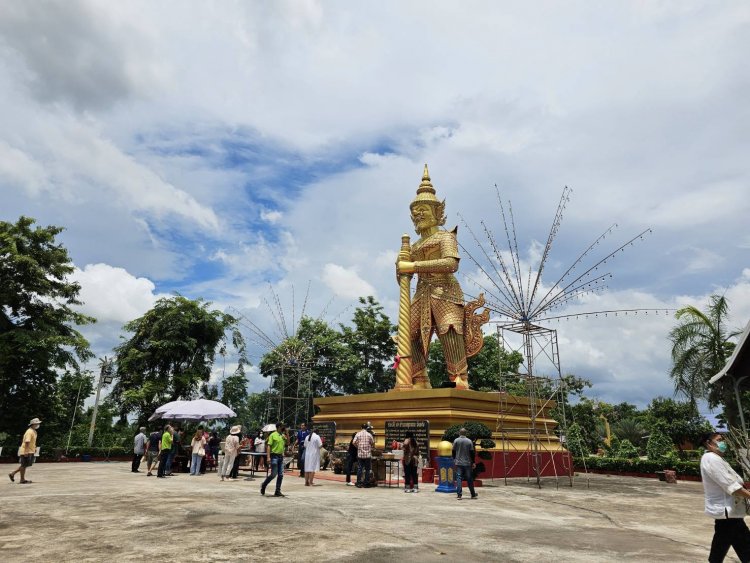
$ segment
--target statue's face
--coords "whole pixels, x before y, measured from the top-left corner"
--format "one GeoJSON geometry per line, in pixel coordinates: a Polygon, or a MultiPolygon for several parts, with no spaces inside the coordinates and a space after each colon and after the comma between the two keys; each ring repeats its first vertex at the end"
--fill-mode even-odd
{"type": "Polygon", "coordinates": [[[412,220],[418,233],[421,233],[433,227],[437,226],[439,222],[435,215],[435,211],[434,206],[426,203],[419,203],[412,208],[412,220]]]}

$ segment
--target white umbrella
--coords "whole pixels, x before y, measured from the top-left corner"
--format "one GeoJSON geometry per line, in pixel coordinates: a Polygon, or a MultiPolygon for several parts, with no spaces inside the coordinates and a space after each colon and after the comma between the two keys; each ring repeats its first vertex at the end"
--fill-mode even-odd
{"type": "Polygon", "coordinates": [[[174,406],[162,414],[160,418],[167,419],[205,420],[231,418],[236,416],[235,412],[225,405],[217,401],[202,399],[190,401],[184,401],[179,404],[174,406]]]}
{"type": "Polygon", "coordinates": [[[262,431],[265,432],[272,432],[276,431],[276,425],[272,423],[270,424],[268,424],[262,428],[262,431]]]}
{"type": "Polygon", "coordinates": [[[183,403],[188,402],[183,400],[177,400],[166,403],[157,408],[154,413],[147,421],[153,421],[162,418],[164,413],[165,413],[174,407],[178,406],[183,403]]]}

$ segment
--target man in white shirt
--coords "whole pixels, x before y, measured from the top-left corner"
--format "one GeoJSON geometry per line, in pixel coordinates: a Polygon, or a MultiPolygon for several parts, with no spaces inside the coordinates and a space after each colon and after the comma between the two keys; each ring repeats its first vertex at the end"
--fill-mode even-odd
{"type": "Polygon", "coordinates": [[[701,473],[704,489],[706,514],[715,519],[715,531],[709,556],[709,563],[722,562],[731,545],[742,563],[750,561],[750,532],[743,518],[748,514],[746,502],[750,497],[750,492],[744,488],[743,480],[731,467],[723,457],[728,447],[721,434],[713,432],[704,436],[703,442],[706,452],[701,459],[701,473]]]}

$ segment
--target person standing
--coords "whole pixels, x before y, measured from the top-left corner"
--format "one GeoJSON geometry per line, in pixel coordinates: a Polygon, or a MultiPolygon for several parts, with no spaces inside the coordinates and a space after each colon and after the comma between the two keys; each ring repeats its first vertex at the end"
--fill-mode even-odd
{"type": "Polygon", "coordinates": [[[743,480],[724,458],[728,446],[720,433],[712,432],[703,436],[702,443],[706,450],[701,459],[700,465],[705,497],[705,513],[714,520],[714,533],[709,556],[709,563],[717,563],[723,561],[731,545],[741,562],[750,562],[750,533],[744,519],[748,512],[747,502],[750,497],[750,491],[744,488],[743,480]]]}
{"type": "Polygon", "coordinates": [[[357,459],[357,446],[353,443],[357,433],[352,433],[350,442],[348,448],[345,468],[346,480],[346,486],[354,486],[354,483],[351,482],[351,476],[354,464],[357,459]]]}
{"type": "Polygon", "coordinates": [[[299,471],[299,477],[305,477],[305,440],[309,434],[305,423],[301,423],[300,428],[296,434],[297,446],[298,449],[297,454],[297,464],[299,471]]]}
{"type": "Polygon", "coordinates": [[[241,431],[241,425],[240,428],[240,432],[236,434],[238,439],[239,443],[236,456],[229,475],[230,479],[235,480],[239,479],[239,470],[241,459],[241,454],[243,447],[245,447],[247,443],[246,440],[241,431]]]}
{"type": "Polygon", "coordinates": [[[210,437],[208,441],[209,451],[211,455],[212,467],[218,468],[220,445],[221,441],[216,431],[212,431],[210,437]]]}
{"type": "Polygon", "coordinates": [[[195,476],[199,475],[202,461],[205,454],[205,448],[206,442],[202,428],[199,427],[191,441],[191,456],[190,475],[195,476]]]}
{"type": "Polygon", "coordinates": [[[357,449],[357,461],[358,463],[356,487],[361,488],[370,482],[370,476],[372,464],[372,449],[374,445],[374,440],[373,436],[368,430],[368,423],[362,424],[362,430],[356,434],[353,441],[357,449]]]}
{"type": "Polygon", "coordinates": [[[147,476],[153,476],[153,472],[154,467],[158,461],[162,434],[157,430],[150,434],[146,446],[147,470],[147,476]]]}
{"type": "Polygon", "coordinates": [[[224,455],[222,464],[219,470],[221,481],[224,481],[226,476],[227,479],[231,479],[231,471],[234,465],[235,459],[239,451],[239,440],[238,436],[241,432],[241,428],[238,424],[230,428],[230,433],[227,437],[224,444],[224,455]]]}
{"type": "Polygon", "coordinates": [[[266,440],[265,440],[263,431],[259,431],[254,441],[254,452],[257,454],[254,456],[254,471],[258,471],[261,461],[263,462],[263,468],[265,469],[267,466],[265,462],[266,440]]]}
{"type": "Polygon", "coordinates": [[[276,484],[274,496],[280,497],[284,497],[281,491],[281,487],[284,473],[284,453],[288,440],[288,436],[285,432],[285,425],[282,423],[277,423],[275,432],[272,432],[268,438],[266,446],[267,456],[266,462],[271,471],[263,482],[260,491],[261,495],[265,495],[266,488],[271,481],[276,477],[276,484]]]}
{"type": "Polygon", "coordinates": [[[471,495],[471,499],[477,499],[479,495],[475,493],[473,477],[473,471],[475,467],[475,450],[473,442],[465,436],[467,432],[465,428],[461,428],[459,432],[459,437],[455,439],[453,443],[452,454],[456,468],[457,500],[462,500],[462,481],[466,479],[471,495]]]}
{"type": "Polygon", "coordinates": [[[146,443],[148,439],[145,433],[146,427],[139,427],[139,432],[134,439],[134,447],[133,451],[134,453],[131,468],[131,472],[140,472],[139,468],[141,461],[146,449],[146,443]]]}
{"type": "Polygon", "coordinates": [[[407,432],[402,446],[404,454],[403,460],[405,484],[404,489],[404,493],[414,493],[418,492],[418,484],[417,469],[419,457],[419,445],[412,432],[407,432]]]}
{"type": "Polygon", "coordinates": [[[172,466],[174,461],[180,450],[181,445],[182,433],[181,429],[178,427],[174,427],[172,434],[172,444],[167,461],[166,472],[166,476],[173,476],[172,466]]]}
{"type": "Polygon", "coordinates": [[[305,440],[305,456],[304,460],[305,474],[305,486],[313,486],[315,473],[320,469],[322,441],[319,435],[315,431],[312,426],[305,440]]]}
{"type": "Polygon", "coordinates": [[[163,432],[159,446],[160,450],[159,457],[159,463],[157,473],[157,478],[165,478],[167,475],[167,463],[170,457],[173,440],[172,433],[172,427],[168,424],[163,432]]]}
{"type": "Polygon", "coordinates": [[[29,423],[28,427],[23,436],[21,445],[19,449],[19,467],[8,475],[11,481],[15,482],[15,475],[20,472],[21,478],[19,484],[29,484],[33,482],[26,479],[26,470],[33,465],[36,453],[37,430],[41,424],[41,420],[37,418],[33,418],[29,423]]]}

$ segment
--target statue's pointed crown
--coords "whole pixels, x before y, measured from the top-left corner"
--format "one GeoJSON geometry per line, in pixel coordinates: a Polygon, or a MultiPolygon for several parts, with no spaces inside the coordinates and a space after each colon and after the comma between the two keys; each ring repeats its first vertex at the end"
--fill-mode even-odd
{"type": "Polygon", "coordinates": [[[431,182],[427,164],[425,164],[423,173],[422,180],[417,190],[417,194],[410,206],[411,208],[418,203],[424,202],[436,205],[440,203],[436,197],[436,192],[431,182]]]}

